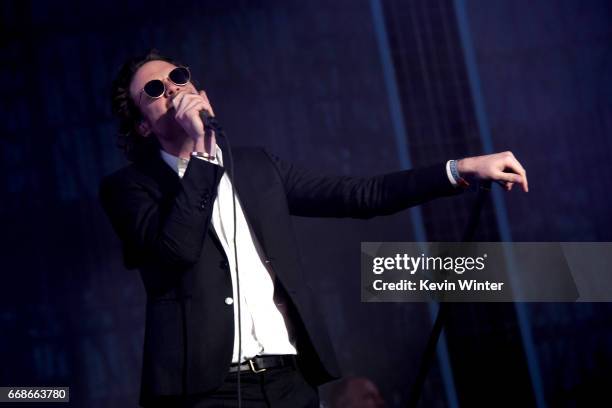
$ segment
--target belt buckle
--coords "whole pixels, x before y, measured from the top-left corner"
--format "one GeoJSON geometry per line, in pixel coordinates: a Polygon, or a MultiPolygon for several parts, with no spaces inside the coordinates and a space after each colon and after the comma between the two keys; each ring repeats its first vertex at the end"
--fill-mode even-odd
{"type": "Polygon", "coordinates": [[[248,359],[250,360],[247,360],[252,371],[253,372],[259,374],[257,373],[261,373],[267,370],[265,369],[267,368],[258,369],[257,370],[253,361],[253,359],[248,359]]]}

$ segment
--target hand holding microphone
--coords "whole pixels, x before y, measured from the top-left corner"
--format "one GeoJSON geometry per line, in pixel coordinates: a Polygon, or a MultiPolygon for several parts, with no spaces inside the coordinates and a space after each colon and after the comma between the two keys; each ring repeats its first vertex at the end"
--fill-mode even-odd
{"type": "Polygon", "coordinates": [[[171,104],[175,111],[175,119],[185,131],[194,140],[194,151],[214,154],[214,147],[216,146],[215,131],[206,132],[204,123],[208,117],[214,117],[214,113],[205,92],[202,90],[197,93],[180,92],[171,100],[171,104]]]}

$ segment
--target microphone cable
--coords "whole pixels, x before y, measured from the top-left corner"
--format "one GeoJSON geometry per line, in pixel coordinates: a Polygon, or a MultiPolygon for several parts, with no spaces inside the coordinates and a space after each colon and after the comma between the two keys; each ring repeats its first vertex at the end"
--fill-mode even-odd
{"type": "MultiPolygon", "coordinates": [[[[422,356],[416,378],[413,383],[410,392],[407,407],[412,408],[417,407],[424,388],[426,379],[436,354],[436,350],[439,339],[448,319],[451,303],[440,301],[437,314],[422,356]]],[[[486,180],[478,183],[478,193],[474,204],[470,213],[467,225],[462,237],[461,242],[473,242],[476,234],[482,211],[491,191],[491,180],[486,180]]]]}
{"type": "Polygon", "coordinates": [[[202,111],[201,114],[203,119],[205,134],[210,136],[210,132],[214,131],[217,136],[224,139],[227,145],[228,156],[230,165],[229,176],[232,189],[232,200],[233,232],[233,241],[234,257],[236,276],[236,285],[238,332],[238,359],[237,382],[237,402],[238,408],[241,408],[241,373],[240,368],[242,356],[242,338],[241,315],[241,299],[239,277],[239,271],[237,251],[237,222],[236,199],[234,169],[234,163],[229,139],[215,117],[210,115],[206,111],[202,111]]]}

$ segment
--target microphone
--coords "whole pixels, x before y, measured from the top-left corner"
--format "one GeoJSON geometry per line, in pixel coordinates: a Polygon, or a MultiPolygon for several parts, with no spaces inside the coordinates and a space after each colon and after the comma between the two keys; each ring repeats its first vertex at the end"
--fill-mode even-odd
{"type": "Polygon", "coordinates": [[[203,123],[205,132],[213,131],[217,131],[218,134],[220,129],[215,117],[210,114],[207,110],[203,110],[199,112],[203,123]]]}

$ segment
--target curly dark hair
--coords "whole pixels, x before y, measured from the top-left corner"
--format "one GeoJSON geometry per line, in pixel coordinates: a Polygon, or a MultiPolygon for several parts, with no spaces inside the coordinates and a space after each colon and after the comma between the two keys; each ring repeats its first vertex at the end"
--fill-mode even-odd
{"type": "Polygon", "coordinates": [[[118,133],[117,146],[122,150],[129,161],[135,161],[147,148],[157,144],[157,139],[154,137],[143,137],[138,134],[137,127],[139,123],[143,118],[139,107],[135,104],[130,95],[129,88],[133,77],[137,70],[146,63],[152,61],[159,60],[168,62],[177,66],[182,66],[180,62],[162,55],[157,49],[151,49],[142,55],[134,57],[126,61],[120,69],[112,83],[111,94],[111,101],[112,111],[118,120],[118,133]]]}

